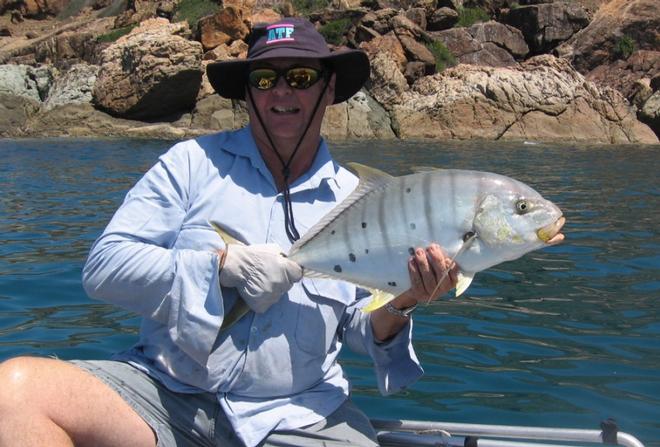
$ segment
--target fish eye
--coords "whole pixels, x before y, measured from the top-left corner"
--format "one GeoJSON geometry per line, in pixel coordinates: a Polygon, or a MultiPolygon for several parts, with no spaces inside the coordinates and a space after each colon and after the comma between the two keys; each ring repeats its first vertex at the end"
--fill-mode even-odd
{"type": "Polygon", "coordinates": [[[526,213],[531,209],[531,205],[529,204],[527,200],[523,199],[517,201],[515,205],[517,213],[522,215],[526,213]]]}

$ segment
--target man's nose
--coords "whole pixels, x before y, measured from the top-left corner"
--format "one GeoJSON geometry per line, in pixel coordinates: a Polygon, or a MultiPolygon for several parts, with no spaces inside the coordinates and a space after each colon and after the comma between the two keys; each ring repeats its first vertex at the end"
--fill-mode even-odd
{"type": "Polygon", "coordinates": [[[284,76],[279,76],[277,80],[275,85],[273,88],[273,92],[279,94],[287,94],[291,93],[292,89],[292,87],[288,85],[288,84],[285,79],[284,76]]]}

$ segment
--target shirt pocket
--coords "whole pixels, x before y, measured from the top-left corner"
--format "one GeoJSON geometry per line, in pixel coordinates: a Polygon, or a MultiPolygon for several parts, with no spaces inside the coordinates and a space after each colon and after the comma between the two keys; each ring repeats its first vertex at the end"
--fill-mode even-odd
{"type": "Polygon", "coordinates": [[[347,306],[355,301],[355,286],[349,283],[333,280],[303,278],[302,283],[304,296],[299,308],[295,334],[296,343],[301,350],[315,357],[324,357],[332,348],[335,342],[339,322],[347,306]]]}

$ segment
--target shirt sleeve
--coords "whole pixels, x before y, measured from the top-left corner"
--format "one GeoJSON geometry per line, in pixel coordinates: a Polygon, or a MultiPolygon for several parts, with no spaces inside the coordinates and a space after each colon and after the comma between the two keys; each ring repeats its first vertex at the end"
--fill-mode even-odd
{"type": "Polygon", "coordinates": [[[363,298],[347,308],[344,318],[341,333],[342,341],[346,343],[351,350],[358,353],[367,354],[373,359],[377,382],[380,393],[384,395],[393,394],[404,389],[419,379],[423,374],[423,370],[415,353],[412,344],[412,317],[399,333],[386,342],[380,342],[375,339],[371,326],[370,317],[359,309],[367,298],[363,298]]]}
{"type": "Polygon", "coordinates": [[[166,325],[170,337],[176,345],[199,363],[204,364],[216,338],[224,313],[222,296],[218,280],[219,257],[215,252],[173,248],[186,214],[189,200],[191,163],[190,151],[185,150],[185,144],[179,144],[168,151],[132,188],[104,231],[94,244],[83,269],[83,286],[90,297],[115,304],[166,325]]]}

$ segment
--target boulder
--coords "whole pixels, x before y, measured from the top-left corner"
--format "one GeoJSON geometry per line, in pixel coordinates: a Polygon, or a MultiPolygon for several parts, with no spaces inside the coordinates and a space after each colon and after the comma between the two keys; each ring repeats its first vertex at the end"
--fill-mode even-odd
{"type": "Polygon", "coordinates": [[[522,59],[529,53],[529,49],[525,41],[521,31],[516,28],[494,21],[490,21],[483,23],[477,23],[468,28],[469,34],[481,43],[491,43],[505,50],[517,59],[522,59]]]}
{"type": "Polygon", "coordinates": [[[243,11],[235,6],[226,6],[215,14],[201,19],[198,24],[200,32],[200,40],[205,51],[212,49],[220,45],[230,43],[237,40],[241,40],[245,38],[249,32],[247,24],[243,17],[243,11]]]}
{"type": "Polygon", "coordinates": [[[323,136],[330,139],[390,139],[395,138],[387,112],[362,89],[346,102],[331,106],[326,111],[321,131],[323,136]]]}
{"type": "Polygon", "coordinates": [[[49,67],[35,67],[24,65],[9,65],[0,65],[0,93],[9,97],[13,96],[18,97],[23,97],[39,103],[46,97],[54,76],[54,70],[49,67]]]}
{"type": "Polygon", "coordinates": [[[460,63],[467,64],[490,66],[507,66],[516,65],[516,57],[520,58],[527,53],[527,46],[520,31],[512,27],[495,22],[477,23],[469,28],[456,28],[431,33],[434,38],[443,43],[460,63]]]}
{"type": "Polygon", "coordinates": [[[432,40],[426,32],[418,25],[403,15],[396,15],[390,19],[390,26],[398,37],[405,36],[411,37],[417,40],[430,42],[432,40]]]}
{"type": "Polygon", "coordinates": [[[167,116],[182,111],[192,109],[202,80],[201,58],[202,54],[201,44],[181,36],[190,34],[186,22],[171,24],[165,19],[159,18],[146,21],[103,51],[101,59],[102,65],[93,90],[94,104],[112,115],[134,119],[150,119],[167,116]]]}
{"type": "Polygon", "coordinates": [[[460,65],[420,80],[389,103],[393,128],[401,138],[472,138],[556,141],[580,141],[594,143],[657,143],[658,139],[647,126],[637,121],[634,111],[620,94],[611,88],[600,89],[586,80],[565,61],[548,55],[543,55],[528,60],[519,67],[485,67],[469,65],[460,65]]]}
{"type": "Polygon", "coordinates": [[[409,88],[408,83],[403,73],[400,68],[400,64],[390,52],[386,51],[382,51],[375,54],[371,61],[371,72],[369,84],[370,92],[374,99],[380,103],[385,109],[389,111],[392,105],[399,103],[401,97],[409,88]]]}
{"type": "Polygon", "coordinates": [[[630,99],[634,96],[635,90],[635,84],[638,80],[651,78],[660,72],[660,51],[640,50],[635,52],[625,60],[616,60],[612,62],[598,66],[586,74],[587,79],[597,84],[614,88],[623,94],[626,98],[630,99]]]}
{"type": "Polygon", "coordinates": [[[557,48],[557,54],[562,57],[567,58],[580,73],[586,74],[598,66],[610,63],[625,56],[622,52],[620,47],[627,38],[633,46],[633,51],[642,50],[657,51],[660,25],[660,10],[656,0],[612,0],[600,8],[589,25],[563,44],[557,48]]]}
{"type": "Polygon", "coordinates": [[[576,69],[598,84],[613,87],[626,96],[630,98],[632,86],[637,79],[651,78],[660,72],[660,51],[658,47],[660,24],[660,10],[656,0],[612,0],[600,8],[589,25],[557,48],[557,54],[569,60],[576,69]]]}
{"type": "Polygon", "coordinates": [[[116,118],[96,109],[90,103],[71,103],[58,106],[48,111],[36,114],[29,118],[21,135],[41,138],[48,137],[97,137],[101,136],[169,139],[179,139],[197,136],[202,132],[189,128],[181,129],[166,123],[146,124],[142,122],[116,118]]]}
{"type": "Polygon", "coordinates": [[[660,91],[656,91],[645,103],[640,112],[639,115],[640,120],[650,126],[656,135],[660,137],[660,91]]]}
{"type": "Polygon", "coordinates": [[[7,138],[24,136],[25,129],[27,121],[39,111],[40,107],[40,102],[30,97],[8,94],[0,90],[0,137],[7,138]]]}
{"type": "Polygon", "coordinates": [[[650,85],[650,79],[640,79],[634,82],[632,95],[630,99],[631,103],[640,111],[646,102],[654,93],[650,85]]]}
{"type": "Polygon", "coordinates": [[[197,102],[196,106],[192,113],[192,119],[191,124],[194,128],[207,129],[213,131],[229,130],[236,129],[243,126],[247,123],[247,113],[244,108],[237,103],[236,105],[229,99],[223,98],[218,95],[211,95],[197,102]]]}
{"type": "Polygon", "coordinates": [[[20,22],[23,18],[38,19],[43,19],[55,16],[64,10],[70,1],[64,0],[51,0],[47,1],[33,0],[0,0],[0,14],[4,14],[8,11],[15,11],[19,14],[15,15],[20,18],[20,22]]]}
{"type": "Polygon", "coordinates": [[[414,23],[422,29],[425,30],[427,26],[426,12],[424,8],[416,7],[408,9],[405,13],[405,17],[414,23]]]}
{"type": "Polygon", "coordinates": [[[361,24],[360,24],[355,27],[352,38],[349,41],[353,47],[358,47],[364,42],[368,42],[381,36],[376,31],[361,24]]]}
{"type": "Polygon", "coordinates": [[[127,2],[125,11],[118,15],[115,19],[114,28],[121,28],[140,23],[148,19],[156,17],[159,5],[157,2],[149,0],[128,0],[127,2]]]}
{"type": "Polygon", "coordinates": [[[59,67],[66,68],[71,65],[82,61],[94,59],[96,47],[96,35],[92,32],[67,31],[40,41],[35,48],[35,60],[39,63],[51,63],[59,67]]]}
{"type": "Polygon", "coordinates": [[[367,42],[363,42],[359,48],[366,52],[373,65],[373,61],[376,55],[381,52],[388,53],[389,57],[396,63],[399,71],[405,70],[407,59],[404,49],[400,41],[393,32],[391,32],[383,36],[379,36],[367,42]]]}
{"type": "Polygon", "coordinates": [[[362,18],[361,22],[363,25],[372,29],[379,34],[384,35],[391,31],[392,27],[390,24],[390,20],[398,15],[399,11],[393,8],[386,8],[366,13],[362,18]]]}
{"type": "Polygon", "coordinates": [[[266,8],[253,12],[249,19],[250,25],[253,25],[259,23],[271,23],[279,20],[283,16],[274,10],[269,8],[266,8]]]}
{"type": "Polygon", "coordinates": [[[44,105],[45,110],[50,110],[58,106],[69,104],[92,103],[92,92],[100,66],[84,64],[73,65],[70,69],[61,76],[55,79],[44,105]]]}
{"type": "Polygon", "coordinates": [[[430,17],[427,22],[427,30],[432,31],[436,31],[448,29],[452,28],[459,20],[459,16],[457,11],[451,8],[445,7],[441,7],[434,11],[430,17]]]}
{"type": "Polygon", "coordinates": [[[413,84],[416,80],[421,78],[426,75],[426,65],[422,62],[417,61],[413,61],[407,63],[405,68],[404,75],[406,79],[409,84],[413,84]]]}
{"type": "Polygon", "coordinates": [[[458,11],[459,10],[464,7],[464,0],[438,0],[437,5],[437,7],[448,7],[458,11]]]}
{"type": "Polygon", "coordinates": [[[658,71],[650,80],[650,86],[654,93],[655,92],[659,90],[660,90],[660,71],[658,71]]]}
{"type": "Polygon", "coordinates": [[[579,4],[564,1],[564,2],[545,3],[536,5],[522,6],[511,9],[500,17],[500,21],[515,27],[521,30],[532,53],[537,54],[548,52],[561,43],[567,40],[580,30],[586,27],[589,23],[589,17],[586,10],[579,4]]]}
{"type": "Polygon", "coordinates": [[[40,111],[43,98],[47,95],[53,78],[53,70],[49,67],[34,67],[23,65],[0,65],[0,137],[12,137],[23,136],[29,119],[40,111]]]}
{"type": "Polygon", "coordinates": [[[431,74],[435,72],[435,58],[432,52],[423,44],[411,37],[406,35],[400,35],[399,39],[406,55],[408,61],[418,61],[423,63],[425,68],[425,74],[431,74]]]}

